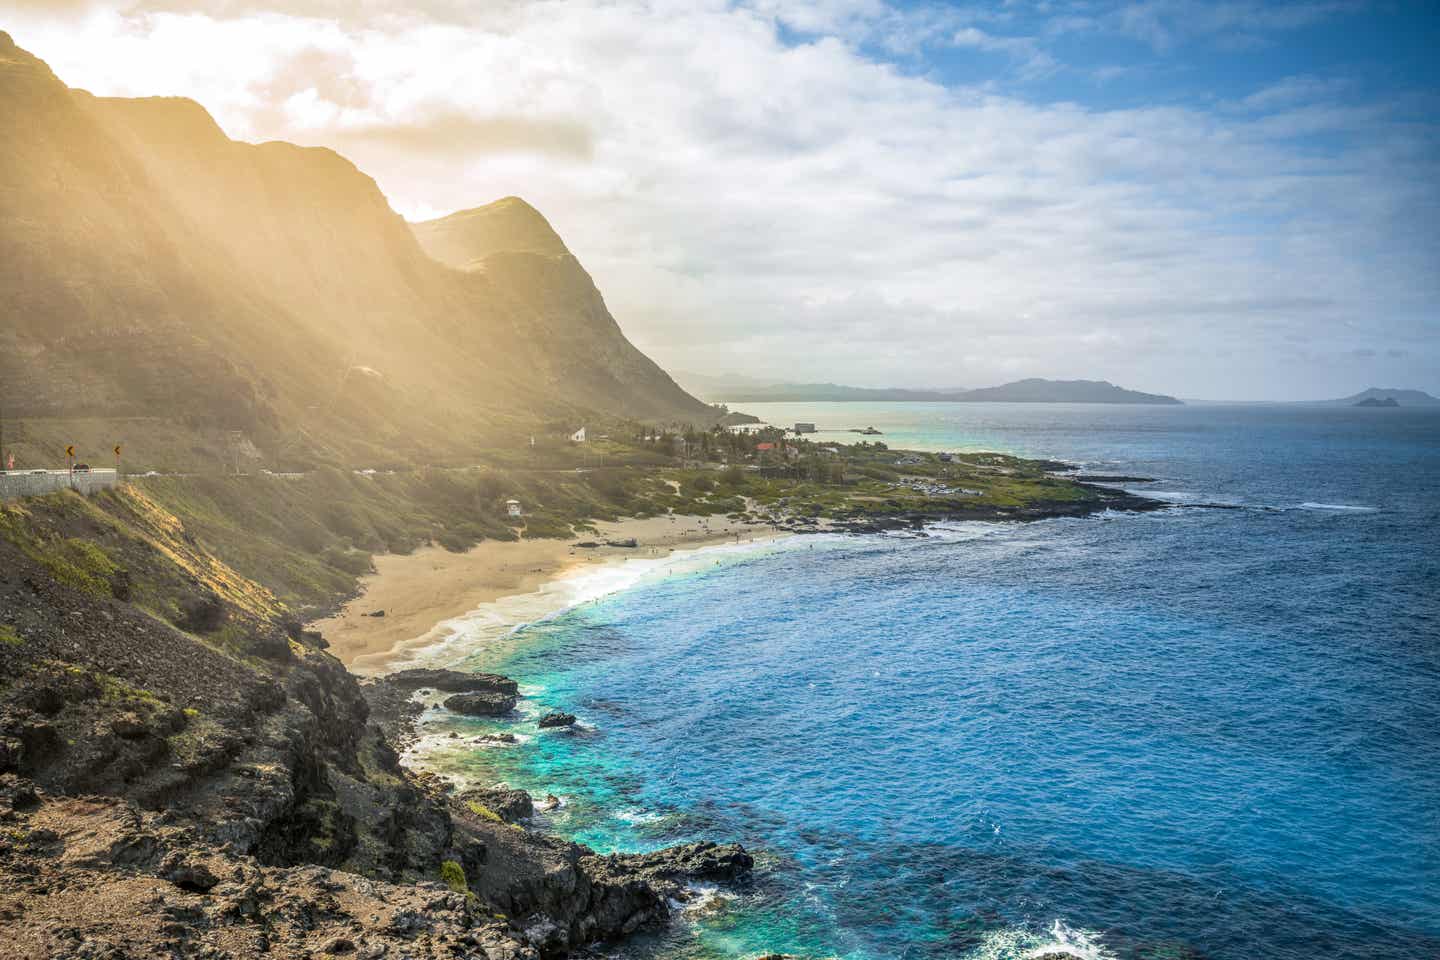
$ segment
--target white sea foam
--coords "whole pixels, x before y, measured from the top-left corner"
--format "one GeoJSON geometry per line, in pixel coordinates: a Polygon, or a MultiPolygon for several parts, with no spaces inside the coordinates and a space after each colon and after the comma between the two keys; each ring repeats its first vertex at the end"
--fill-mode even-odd
{"type": "Polygon", "coordinates": [[[1177,503],[1186,503],[1196,501],[1200,495],[1192,491],[1181,490],[1171,491],[1144,489],[1132,491],[1149,498],[1177,503]]]}
{"type": "Polygon", "coordinates": [[[672,576],[692,574],[755,554],[793,548],[797,538],[718,544],[674,551],[663,557],[625,557],[578,569],[549,581],[531,593],[499,598],[458,617],[441,622],[393,659],[391,669],[452,665],[475,652],[503,641],[524,627],[553,618],[568,611],[645,583],[672,576]]]}
{"type": "Polygon", "coordinates": [[[733,893],[708,884],[691,883],[686,885],[688,899],[682,903],[674,900],[669,901],[672,909],[691,920],[699,920],[707,917],[725,913],[731,905],[740,899],[733,893]]]}
{"type": "Polygon", "coordinates": [[[1070,927],[1058,918],[1044,934],[1028,930],[1012,928],[989,934],[978,948],[966,955],[968,960],[1019,960],[1057,954],[1069,956],[1079,960],[1113,960],[1113,955],[1104,950],[1096,939],[1096,934],[1070,927]]]}
{"type": "Polygon", "coordinates": [[[1378,512],[1379,508],[1370,506],[1308,502],[1304,502],[1299,505],[1299,509],[1319,511],[1362,512],[1378,512]]]}
{"type": "Polygon", "coordinates": [[[635,825],[653,823],[658,822],[663,819],[663,815],[657,812],[644,810],[637,807],[619,807],[612,810],[612,815],[620,821],[635,825]]]}

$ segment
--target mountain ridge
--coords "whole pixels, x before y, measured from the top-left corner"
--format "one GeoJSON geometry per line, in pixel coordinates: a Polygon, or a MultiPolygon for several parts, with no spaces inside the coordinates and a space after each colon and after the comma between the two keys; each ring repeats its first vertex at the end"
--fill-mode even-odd
{"type": "Polygon", "coordinates": [[[0,398],[13,417],[164,417],[200,430],[243,430],[264,450],[302,450],[325,458],[373,460],[392,451],[417,457],[462,438],[469,447],[504,442],[545,422],[561,424],[599,416],[709,423],[715,412],[685,392],[626,338],[578,261],[551,264],[536,255],[533,236],[518,250],[490,249],[485,271],[457,269],[430,255],[372,178],[335,151],[274,141],[254,144],[229,139],[202,105],[185,98],[106,98],[67,88],[44,62],[0,36],[0,114],[8,128],[28,131],[0,145],[0,301],[8,320],[0,332],[0,398]]]}
{"type": "Polygon", "coordinates": [[[830,383],[810,384],[780,383],[769,384],[747,377],[729,378],[680,373],[676,377],[702,399],[731,403],[864,401],[885,402],[1040,402],[1182,404],[1181,400],[1171,396],[1128,390],[1105,381],[1028,378],[993,387],[973,389],[862,388],[830,383]]]}

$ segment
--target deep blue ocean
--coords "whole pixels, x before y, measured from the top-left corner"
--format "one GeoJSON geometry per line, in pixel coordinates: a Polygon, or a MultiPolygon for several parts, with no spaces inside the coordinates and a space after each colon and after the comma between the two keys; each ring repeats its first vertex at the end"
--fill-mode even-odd
{"type": "MultiPolygon", "coordinates": [[[[581,730],[532,736],[516,748],[449,755],[450,767],[564,799],[547,825],[602,850],[648,848],[700,837],[742,841],[761,861],[751,887],[709,901],[668,932],[623,947],[626,954],[655,957],[1016,958],[1062,949],[1082,958],[1440,958],[1440,411],[1230,406],[1139,407],[968,404],[741,405],[781,423],[804,418],[838,430],[876,424],[893,446],[995,450],[1073,460],[1091,470],[1162,478],[1134,489],[1176,501],[1175,510],[1023,524],[960,524],[919,537],[805,537],[697,563],[524,629],[510,645],[473,655],[465,666],[509,672],[533,695],[526,710],[565,709],[580,715],[581,730]]],[[[455,718],[466,731],[495,725],[455,718]]]]}

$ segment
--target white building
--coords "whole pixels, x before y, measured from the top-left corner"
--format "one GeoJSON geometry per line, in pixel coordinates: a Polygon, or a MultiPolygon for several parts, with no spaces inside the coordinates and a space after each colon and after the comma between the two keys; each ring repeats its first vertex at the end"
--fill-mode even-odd
{"type": "Polygon", "coordinates": [[[508,516],[514,518],[522,517],[522,511],[520,502],[515,499],[508,499],[505,504],[508,516]]]}

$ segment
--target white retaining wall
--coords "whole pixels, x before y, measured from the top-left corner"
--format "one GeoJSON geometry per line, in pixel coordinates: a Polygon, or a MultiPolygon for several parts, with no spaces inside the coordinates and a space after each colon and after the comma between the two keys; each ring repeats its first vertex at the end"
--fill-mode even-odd
{"type": "Polygon", "coordinates": [[[93,469],[87,472],[70,473],[64,470],[46,471],[42,473],[15,471],[6,472],[0,471],[0,500],[44,494],[66,489],[74,489],[83,494],[87,494],[116,485],[119,479],[117,471],[112,469],[93,469]]]}

